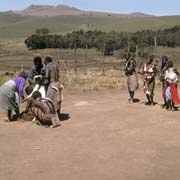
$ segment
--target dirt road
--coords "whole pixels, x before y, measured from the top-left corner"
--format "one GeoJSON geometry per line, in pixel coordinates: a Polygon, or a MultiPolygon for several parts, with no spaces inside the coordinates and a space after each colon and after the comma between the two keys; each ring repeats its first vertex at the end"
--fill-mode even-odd
{"type": "MultiPolygon", "coordinates": [[[[146,100],[141,90],[138,91],[136,96],[141,101],[134,104],[127,103],[128,96],[126,90],[105,90],[107,91],[78,93],[70,94],[66,93],[62,110],[64,114],[64,121],[62,121],[62,126],[54,129],[38,126],[30,122],[13,122],[9,123],[3,121],[3,114],[1,114],[0,123],[0,180],[94,180],[179,180],[180,176],[180,111],[174,112],[169,112],[161,109],[159,104],[153,107],[145,106],[144,103],[146,100]]],[[[156,101],[162,103],[160,91],[156,95],[156,101]]]]}

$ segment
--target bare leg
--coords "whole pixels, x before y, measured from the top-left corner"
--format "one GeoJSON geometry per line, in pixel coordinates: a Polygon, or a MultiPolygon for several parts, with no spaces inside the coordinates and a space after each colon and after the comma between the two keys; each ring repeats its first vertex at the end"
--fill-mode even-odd
{"type": "Polygon", "coordinates": [[[151,104],[151,100],[149,95],[147,94],[146,93],[147,101],[148,99],[147,105],[150,105],[151,104]]]}
{"type": "Polygon", "coordinates": [[[169,108],[167,109],[168,111],[172,110],[172,105],[171,100],[169,100],[167,101],[169,108]]]}
{"type": "Polygon", "coordinates": [[[134,100],[134,91],[130,91],[130,96],[132,103],[134,100]]]}
{"type": "Polygon", "coordinates": [[[12,110],[7,110],[8,121],[12,121],[12,110]]]}
{"type": "Polygon", "coordinates": [[[166,98],[164,98],[164,105],[163,103],[162,108],[164,108],[168,109],[168,104],[166,100],[166,98]]]}
{"type": "Polygon", "coordinates": [[[61,100],[59,103],[58,101],[59,105],[59,109],[56,110],[58,111],[56,111],[58,115],[60,121],[61,108],[62,102],[61,100]]]}
{"type": "Polygon", "coordinates": [[[177,111],[177,107],[175,107],[173,100],[172,103],[172,109],[173,111],[177,111]]]}
{"type": "Polygon", "coordinates": [[[15,111],[16,115],[15,113],[15,119],[13,120],[17,120],[18,119],[20,115],[19,108],[16,110],[15,111]]]}
{"type": "Polygon", "coordinates": [[[60,122],[59,118],[57,113],[51,117],[52,126],[51,124],[51,126],[52,128],[57,127],[61,125],[60,122]]]}
{"type": "Polygon", "coordinates": [[[152,94],[150,97],[150,102],[151,100],[150,104],[153,105],[154,105],[153,96],[152,94]]]}

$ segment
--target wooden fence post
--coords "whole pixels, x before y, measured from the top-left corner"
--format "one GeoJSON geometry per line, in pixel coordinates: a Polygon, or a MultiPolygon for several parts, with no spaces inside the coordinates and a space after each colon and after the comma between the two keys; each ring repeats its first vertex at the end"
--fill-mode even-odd
{"type": "Polygon", "coordinates": [[[77,63],[76,50],[76,43],[74,43],[73,55],[74,61],[74,69],[76,76],[77,74],[77,63]]]}
{"type": "Polygon", "coordinates": [[[86,69],[85,62],[87,62],[87,58],[88,50],[88,44],[86,43],[85,56],[85,60],[83,66],[84,64],[83,72],[84,70],[84,75],[88,74],[87,73],[86,69]]]}
{"type": "Polygon", "coordinates": [[[101,55],[102,63],[102,75],[105,76],[104,62],[104,58],[105,48],[106,44],[104,42],[104,45],[101,51],[101,55]]]}

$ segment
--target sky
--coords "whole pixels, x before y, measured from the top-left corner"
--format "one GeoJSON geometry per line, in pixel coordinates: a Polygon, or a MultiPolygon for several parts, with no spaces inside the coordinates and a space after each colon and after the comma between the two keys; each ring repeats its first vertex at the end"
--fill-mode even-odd
{"type": "Polygon", "coordinates": [[[20,10],[24,9],[30,5],[34,4],[35,5],[58,5],[62,4],[78,8],[82,10],[99,11],[104,12],[121,13],[125,13],[140,12],[152,15],[162,16],[167,15],[180,15],[180,0],[0,0],[0,11],[15,10],[20,10]]]}

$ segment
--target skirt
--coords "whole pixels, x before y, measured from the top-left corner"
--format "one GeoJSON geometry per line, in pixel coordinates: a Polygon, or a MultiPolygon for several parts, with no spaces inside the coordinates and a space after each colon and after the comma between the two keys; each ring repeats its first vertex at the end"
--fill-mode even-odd
{"type": "Polygon", "coordinates": [[[154,96],[155,80],[154,78],[152,79],[145,79],[144,84],[144,93],[151,96],[154,96]]]}
{"type": "Polygon", "coordinates": [[[1,109],[12,110],[18,110],[19,108],[17,100],[16,91],[16,85],[14,81],[12,80],[10,80],[6,82],[1,86],[0,87],[0,107],[1,109]]]}
{"type": "Polygon", "coordinates": [[[180,104],[180,100],[177,88],[176,84],[172,83],[170,85],[170,89],[171,99],[175,105],[180,104]]]}
{"type": "Polygon", "coordinates": [[[127,79],[127,83],[129,91],[136,91],[138,87],[138,79],[136,74],[132,74],[134,75],[129,75],[127,79]]]}
{"type": "Polygon", "coordinates": [[[63,89],[63,86],[58,82],[53,82],[55,83],[51,83],[48,88],[46,96],[52,100],[54,104],[56,111],[60,109],[60,102],[62,102],[63,98],[63,91],[62,93],[63,89]]]}

